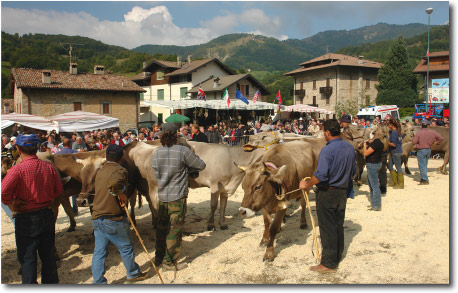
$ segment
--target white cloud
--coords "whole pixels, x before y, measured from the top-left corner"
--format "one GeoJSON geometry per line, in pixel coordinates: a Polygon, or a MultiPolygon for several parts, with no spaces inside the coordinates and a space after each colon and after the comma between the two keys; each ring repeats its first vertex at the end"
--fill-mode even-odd
{"type": "Polygon", "coordinates": [[[2,30],[11,33],[18,33],[20,34],[33,33],[76,35],[84,36],[98,40],[108,44],[119,45],[130,49],[145,44],[174,45],[181,45],[183,46],[204,43],[219,35],[210,30],[203,28],[180,28],[175,25],[171,16],[168,10],[165,6],[157,6],[148,10],[138,7],[133,7],[132,10],[124,15],[124,21],[120,22],[108,21],[102,21],[85,12],[73,13],[50,11],[17,9],[5,7],[2,8],[2,30]]]}
{"type": "Polygon", "coordinates": [[[108,44],[118,45],[129,49],[146,44],[171,45],[179,45],[184,46],[205,43],[216,37],[225,34],[237,32],[237,28],[241,26],[247,27],[254,33],[284,39],[288,37],[280,34],[282,23],[278,17],[270,18],[260,9],[249,9],[239,15],[231,14],[216,16],[210,20],[201,22],[201,28],[180,28],[173,23],[173,18],[166,6],[158,6],[148,9],[136,6],[124,15],[124,21],[109,21],[101,20],[85,12],[74,13],[51,11],[18,9],[6,7],[2,7],[2,30],[11,33],[34,33],[76,35],[84,36],[98,40],[108,44]]]}

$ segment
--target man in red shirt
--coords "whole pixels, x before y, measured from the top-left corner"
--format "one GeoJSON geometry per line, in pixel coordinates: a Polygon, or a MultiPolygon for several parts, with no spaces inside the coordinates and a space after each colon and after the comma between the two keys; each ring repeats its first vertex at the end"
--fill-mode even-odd
{"type": "Polygon", "coordinates": [[[38,159],[36,155],[38,148],[38,138],[33,135],[18,135],[17,140],[18,153],[23,161],[11,168],[3,180],[1,188],[1,201],[15,213],[15,230],[17,253],[22,270],[22,284],[37,284],[37,250],[42,262],[42,284],[58,283],[56,260],[54,255],[55,229],[54,216],[50,208],[53,200],[61,194],[63,190],[59,175],[53,165],[38,159]]]}

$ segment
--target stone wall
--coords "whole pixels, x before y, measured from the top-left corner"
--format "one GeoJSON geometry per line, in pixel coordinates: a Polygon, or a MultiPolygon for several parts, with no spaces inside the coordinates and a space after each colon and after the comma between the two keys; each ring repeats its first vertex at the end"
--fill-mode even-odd
{"type": "Polygon", "coordinates": [[[52,116],[63,113],[75,111],[74,102],[81,102],[81,110],[84,111],[102,114],[102,102],[107,102],[111,104],[110,109],[111,113],[106,115],[110,117],[118,118],[120,131],[124,131],[130,128],[136,128],[139,111],[137,111],[137,101],[139,98],[139,93],[129,92],[107,92],[85,91],[72,91],[54,90],[36,89],[34,90],[28,89],[23,91],[23,95],[30,103],[30,113],[24,112],[29,114],[46,117],[52,116]]]}

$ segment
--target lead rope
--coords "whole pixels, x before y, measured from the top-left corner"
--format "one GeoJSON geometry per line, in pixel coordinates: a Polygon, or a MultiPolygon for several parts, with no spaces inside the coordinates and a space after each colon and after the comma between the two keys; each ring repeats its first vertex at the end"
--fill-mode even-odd
{"type": "MultiPolygon", "coordinates": [[[[320,263],[321,259],[321,257],[319,251],[318,242],[315,228],[314,217],[313,217],[310,204],[308,194],[309,193],[304,190],[302,190],[303,196],[307,206],[308,206],[309,213],[311,220],[313,232],[313,242],[315,243],[312,243],[312,253],[315,257],[318,263],[320,263]],[[315,244],[316,253],[316,257],[315,254],[313,252],[313,244],[315,244]]],[[[302,180],[305,181],[311,179],[311,177],[306,177],[302,180]]]]}

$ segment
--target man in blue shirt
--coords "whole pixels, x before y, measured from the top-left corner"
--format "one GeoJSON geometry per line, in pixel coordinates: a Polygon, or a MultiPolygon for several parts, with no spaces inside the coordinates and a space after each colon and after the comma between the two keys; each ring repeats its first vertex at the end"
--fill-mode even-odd
{"type": "Polygon", "coordinates": [[[336,119],[332,119],[324,122],[324,135],[327,142],[326,146],[321,151],[318,160],[318,165],[316,171],[310,180],[300,182],[300,188],[306,190],[310,189],[313,185],[317,186],[318,190],[316,194],[316,206],[322,246],[321,264],[310,267],[310,270],[322,273],[335,272],[342,257],[344,246],[344,236],[343,225],[344,221],[347,197],[351,191],[349,187],[352,179],[356,171],[355,151],[352,145],[340,138],[340,125],[336,119]]]}

